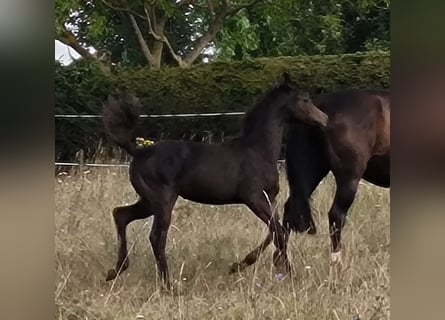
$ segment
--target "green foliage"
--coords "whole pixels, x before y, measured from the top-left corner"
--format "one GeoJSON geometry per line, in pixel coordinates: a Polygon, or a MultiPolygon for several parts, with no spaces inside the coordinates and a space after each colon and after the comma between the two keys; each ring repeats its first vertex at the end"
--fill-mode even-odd
{"type": "MultiPolygon", "coordinates": [[[[55,68],[55,114],[98,114],[100,102],[102,98],[107,96],[110,85],[110,78],[103,74],[98,65],[85,61],[81,61],[66,68],[56,63],[55,68]]],[[[74,154],[82,148],[88,154],[92,154],[97,146],[97,137],[103,134],[102,127],[97,125],[99,122],[95,119],[56,119],[56,134],[55,138],[56,150],[56,158],[63,158],[71,160],[74,154]],[[94,131],[99,128],[99,132],[94,131]]]]}
{"type": "MultiPolygon", "coordinates": [[[[130,92],[139,97],[144,107],[142,113],[150,114],[243,111],[252,106],[258,96],[273,85],[285,70],[289,71],[293,78],[297,81],[313,95],[342,88],[389,88],[389,52],[373,52],[344,55],[262,58],[239,62],[220,62],[194,66],[188,69],[166,68],[159,70],[151,70],[147,68],[123,68],[112,74],[106,75],[94,64],[80,63],[67,67],[56,66],[56,113],[75,113],[99,114],[103,103],[109,93],[117,95],[122,92],[130,92]]],[[[231,117],[217,117],[213,118],[203,118],[143,119],[138,136],[154,139],[177,138],[201,140],[211,135],[215,141],[236,134],[240,128],[241,118],[231,117]]],[[[58,159],[71,160],[74,153],[81,149],[85,149],[87,155],[93,152],[98,140],[104,137],[100,119],[58,119],[56,123],[56,155],[58,159]]]]}
{"type": "MultiPolygon", "coordinates": [[[[242,60],[248,58],[324,54],[336,54],[378,49],[389,50],[389,19],[390,5],[389,0],[285,0],[275,1],[265,0],[225,18],[224,25],[214,40],[210,40],[204,49],[211,47],[216,48],[216,55],[208,54],[213,61],[242,60]]],[[[105,52],[112,62],[125,66],[139,66],[147,64],[129,18],[129,11],[133,12],[145,40],[151,49],[156,41],[150,34],[143,3],[150,3],[156,18],[151,20],[161,21],[166,17],[165,26],[160,26],[176,54],[184,58],[194,49],[195,40],[211,29],[212,11],[216,14],[222,10],[223,0],[206,0],[188,1],[189,5],[179,5],[178,1],[166,0],[159,1],[136,0],[127,1],[115,0],[100,1],[56,0],[56,38],[60,38],[65,26],[72,30],[78,42],[85,47],[93,46],[102,56],[105,52]]],[[[161,65],[179,65],[164,45],[162,53],[161,65]]],[[[251,3],[251,0],[234,0],[228,1],[234,7],[251,3]]]]}
{"type": "MultiPolygon", "coordinates": [[[[76,42],[84,47],[93,46],[97,51],[99,56],[106,56],[111,62],[126,66],[136,66],[147,65],[148,61],[141,48],[141,40],[152,51],[156,44],[159,51],[153,52],[157,57],[161,56],[161,65],[179,65],[177,61],[167,47],[154,36],[149,29],[153,29],[157,36],[166,36],[175,54],[185,59],[189,53],[195,49],[197,40],[207,34],[212,34],[211,30],[215,27],[213,21],[222,12],[223,3],[229,3],[228,7],[223,9],[228,12],[239,5],[246,5],[252,0],[214,1],[200,0],[196,1],[148,0],[130,0],[126,1],[118,0],[85,1],[75,0],[56,0],[56,39],[63,41],[63,33],[67,29],[74,35],[76,42]],[[134,26],[131,22],[131,16],[134,17],[143,39],[138,39],[134,26]]],[[[213,36],[207,42],[204,46],[212,46],[213,36]]],[[[206,47],[199,46],[198,56],[206,47]]],[[[220,19],[226,19],[227,13],[220,19]]],[[[218,26],[216,32],[220,31],[218,26]]],[[[245,22],[250,23],[246,18],[245,22]]]]}
{"type": "Polygon", "coordinates": [[[390,9],[389,0],[362,0],[358,1],[344,0],[283,0],[269,2],[269,4],[246,9],[243,13],[234,17],[226,23],[224,30],[218,37],[216,44],[219,54],[218,58],[240,60],[250,57],[256,57],[292,55],[336,54],[378,49],[389,50],[389,15],[390,9]],[[243,20],[242,25],[236,22],[243,20]]]}

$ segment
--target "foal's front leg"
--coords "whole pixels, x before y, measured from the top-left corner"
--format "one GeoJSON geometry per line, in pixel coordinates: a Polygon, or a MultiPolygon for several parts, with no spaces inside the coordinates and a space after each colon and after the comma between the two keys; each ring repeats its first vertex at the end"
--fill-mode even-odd
{"type": "Polygon", "coordinates": [[[231,267],[229,272],[230,274],[238,272],[243,270],[256,262],[264,250],[269,246],[273,239],[273,235],[269,232],[263,242],[248,254],[246,256],[241,262],[235,262],[231,267]]]}
{"type": "Polygon", "coordinates": [[[231,268],[230,273],[242,270],[255,263],[261,254],[273,240],[277,249],[274,253],[274,265],[277,267],[284,267],[286,272],[290,272],[290,264],[287,257],[287,240],[288,236],[286,231],[279,221],[277,214],[276,202],[275,200],[270,203],[269,204],[267,195],[262,196],[245,202],[251,210],[264,222],[268,225],[270,231],[264,241],[252,251],[239,263],[234,263],[231,268]]]}
{"type": "MultiPolygon", "coordinates": [[[[231,267],[229,272],[230,274],[238,272],[243,270],[249,266],[255,263],[263,252],[269,246],[273,239],[273,235],[270,231],[266,237],[262,242],[262,243],[245,256],[245,258],[240,262],[235,262],[231,267]]],[[[272,216],[278,220],[277,211],[277,205],[275,200],[270,205],[272,212],[272,216]]]]}
{"type": "Polygon", "coordinates": [[[106,277],[106,282],[114,279],[122,272],[128,268],[129,264],[127,248],[126,229],[127,225],[131,222],[135,220],[142,219],[149,217],[151,214],[147,209],[142,203],[143,202],[139,201],[132,205],[128,206],[118,207],[113,210],[113,216],[116,226],[119,243],[118,257],[115,269],[110,269],[106,277]]]}

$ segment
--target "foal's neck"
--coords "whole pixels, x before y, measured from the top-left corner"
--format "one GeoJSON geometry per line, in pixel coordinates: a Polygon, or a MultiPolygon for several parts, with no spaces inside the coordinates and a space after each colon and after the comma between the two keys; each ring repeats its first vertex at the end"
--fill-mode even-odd
{"type": "Polygon", "coordinates": [[[250,147],[260,152],[264,158],[272,162],[276,162],[280,156],[285,120],[281,110],[277,107],[259,106],[266,109],[267,111],[261,113],[259,117],[255,119],[255,123],[250,125],[244,132],[244,138],[250,147]]]}

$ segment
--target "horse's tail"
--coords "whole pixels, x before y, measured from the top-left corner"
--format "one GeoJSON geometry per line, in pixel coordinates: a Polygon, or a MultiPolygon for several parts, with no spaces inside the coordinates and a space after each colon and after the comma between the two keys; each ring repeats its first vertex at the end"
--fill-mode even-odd
{"type": "Polygon", "coordinates": [[[304,123],[299,121],[295,121],[290,124],[287,137],[286,150],[286,171],[289,187],[289,197],[284,207],[283,224],[288,231],[307,232],[311,234],[316,233],[316,227],[312,215],[310,204],[310,198],[314,189],[327,173],[328,169],[328,165],[324,150],[325,144],[322,128],[304,123]]]}
{"type": "Polygon", "coordinates": [[[139,103],[138,99],[132,96],[125,96],[117,100],[110,96],[109,95],[107,101],[104,105],[103,112],[103,122],[107,133],[117,145],[124,149],[130,155],[135,156],[138,150],[133,142],[134,133],[139,117],[139,103]]]}

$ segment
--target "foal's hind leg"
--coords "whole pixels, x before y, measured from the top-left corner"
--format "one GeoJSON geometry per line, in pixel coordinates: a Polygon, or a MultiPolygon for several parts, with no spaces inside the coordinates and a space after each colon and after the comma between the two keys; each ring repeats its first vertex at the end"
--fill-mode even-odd
{"type": "Polygon", "coordinates": [[[118,257],[115,269],[109,270],[106,279],[106,281],[112,280],[117,277],[120,273],[128,268],[129,264],[127,248],[126,229],[127,225],[132,221],[149,217],[151,214],[147,209],[142,203],[140,199],[138,202],[132,205],[128,206],[118,207],[113,210],[113,216],[116,226],[119,243],[118,257]]]}
{"type": "Polygon", "coordinates": [[[168,230],[170,226],[172,210],[177,199],[177,195],[173,194],[168,195],[164,193],[159,196],[162,200],[158,200],[157,202],[153,224],[149,238],[152,246],[153,251],[163,283],[169,290],[171,287],[169,276],[168,265],[165,252],[168,230]]]}

